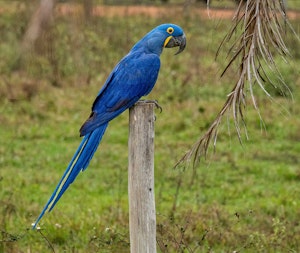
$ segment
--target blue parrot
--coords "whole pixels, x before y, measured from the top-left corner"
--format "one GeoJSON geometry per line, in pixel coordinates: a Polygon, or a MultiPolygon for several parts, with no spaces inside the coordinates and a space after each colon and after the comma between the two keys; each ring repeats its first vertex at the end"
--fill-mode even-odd
{"type": "Polygon", "coordinates": [[[92,111],[89,118],[85,122],[80,129],[80,136],[84,136],[79,146],[62,177],[53,193],[35,222],[32,226],[35,228],[40,220],[46,212],[50,212],[69,186],[75,179],[80,171],[84,171],[87,167],[95,152],[110,121],[135,104],[141,97],[146,95],[151,91],[155,84],[157,79],[160,67],[160,58],[163,48],[179,47],[178,54],[184,50],[186,45],[186,38],[182,28],[174,24],[163,24],[156,27],[135,44],[131,50],[115,67],[99,92],[92,106],[92,111]]]}

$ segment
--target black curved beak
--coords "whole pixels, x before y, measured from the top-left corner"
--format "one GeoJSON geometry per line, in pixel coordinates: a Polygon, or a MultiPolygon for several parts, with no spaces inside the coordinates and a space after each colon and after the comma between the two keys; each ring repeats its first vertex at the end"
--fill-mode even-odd
{"type": "Polygon", "coordinates": [[[184,33],[183,35],[174,37],[171,37],[167,44],[165,46],[166,48],[170,48],[179,46],[179,50],[174,54],[176,55],[180,53],[185,49],[186,45],[186,38],[184,33]]]}

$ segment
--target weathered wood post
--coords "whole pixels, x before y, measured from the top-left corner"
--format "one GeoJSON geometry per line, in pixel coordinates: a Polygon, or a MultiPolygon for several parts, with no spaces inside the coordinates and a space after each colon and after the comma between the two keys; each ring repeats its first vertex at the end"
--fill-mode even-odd
{"type": "Polygon", "coordinates": [[[155,103],[141,101],[131,108],[129,112],[129,163],[128,182],[129,204],[129,218],[130,240],[130,253],[156,253],[156,217],[154,191],[154,124],[155,118],[154,111],[155,103]]]}

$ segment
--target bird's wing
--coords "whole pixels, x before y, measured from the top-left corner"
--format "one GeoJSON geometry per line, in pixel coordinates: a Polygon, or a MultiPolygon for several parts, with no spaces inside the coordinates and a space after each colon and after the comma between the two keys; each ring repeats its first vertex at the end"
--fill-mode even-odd
{"type": "Polygon", "coordinates": [[[100,91],[96,99],[93,104],[92,112],[88,120],[83,125],[80,130],[81,136],[85,135],[103,124],[104,124],[111,120],[127,109],[134,105],[141,97],[148,94],[152,89],[157,79],[160,66],[160,60],[158,56],[154,54],[143,54],[131,53],[124,57],[121,61],[115,68],[100,91]]]}

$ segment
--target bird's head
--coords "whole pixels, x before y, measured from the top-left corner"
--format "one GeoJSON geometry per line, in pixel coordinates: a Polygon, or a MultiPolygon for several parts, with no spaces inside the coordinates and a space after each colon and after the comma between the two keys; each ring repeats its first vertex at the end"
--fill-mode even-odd
{"type": "Polygon", "coordinates": [[[168,48],[179,47],[179,49],[176,54],[180,53],[185,49],[186,45],[186,38],[182,28],[177,25],[173,24],[163,24],[158,26],[144,36],[144,38],[137,43],[133,48],[133,50],[138,50],[136,49],[142,48],[145,50],[147,50],[152,53],[156,53],[156,54],[160,55],[163,49],[164,48],[168,48]]]}
{"type": "Polygon", "coordinates": [[[178,26],[173,24],[164,24],[158,27],[163,33],[165,38],[164,40],[164,44],[163,46],[167,48],[178,47],[179,47],[179,49],[176,54],[178,54],[182,52],[185,49],[186,45],[186,38],[184,33],[181,27],[178,26]]]}

